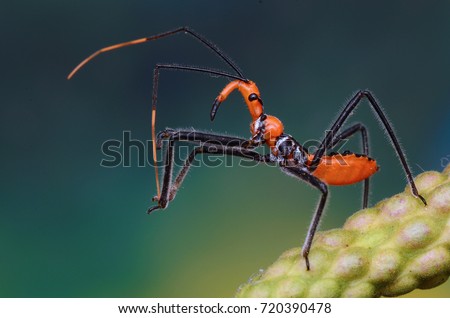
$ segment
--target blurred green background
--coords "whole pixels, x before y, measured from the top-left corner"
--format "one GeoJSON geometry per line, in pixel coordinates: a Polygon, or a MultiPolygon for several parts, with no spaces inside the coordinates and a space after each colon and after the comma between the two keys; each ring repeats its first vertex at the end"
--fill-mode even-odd
{"type": "MultiPolygon", "coordinates": [[[[197,168],[192,171],[174,202],[164,211],[147,216],[145,212],[155,191],[153,168],[138,168],[135,152],[132,168],[100,168],[102,142],[109,139],[121,139],[123,130],[130,130],[134,139],[150,140],[150,109],[153,65],[158,62],[173,62],[227,69],[220,60],[197,42],[183,35],[110,53],[98,58],[69,81],[64,78],[74,66],[93,51],[108,45],[188,25],[218,44],[260,88],[267,112],[282,119],[288,132],[301,142],[320,139],[345,102],[357,89],[370,88],[378,97],[395,127],[415,175],[426,169],[442,170],[442,165],[450,160],[450,40],[450,3],[446,1],[423,2],[419,1],[267,1],[18,1],[1,4],[0,21],[1,106],[0,111],[1,165],[0,214],[0,297],[228,297],[254,272],[269,265],[285,250],[302,244],[311,214],[320,195],[315,190],[282,174],[279,170],[262,166],[250,169],[239,167],[197,168]]],[[[158,127],[192,127],[248,137],[249,115],[240,96],[236,93],[224,104],[214,123],[209,122],[209,111],[212,101],[228,80],[184,72],[163,72],[160,80],[158,127]]],[[[382,170],[372,179],[371,203],[402,191],[406,181],[398,160],[366,104],[360,108],[350,122],[362,121],[369,126],[373,156],[378,160],[382,170]]],[[[331,189],[331,198],[321,229],[337,228],[360,206],[361,185],[331,189]]],[[[412,292],[409,297],[450,297],[450,286],[448,282],[434,290],[412,292]]],[[[358,140],[347,145],[358,152],[358,140]]]]}

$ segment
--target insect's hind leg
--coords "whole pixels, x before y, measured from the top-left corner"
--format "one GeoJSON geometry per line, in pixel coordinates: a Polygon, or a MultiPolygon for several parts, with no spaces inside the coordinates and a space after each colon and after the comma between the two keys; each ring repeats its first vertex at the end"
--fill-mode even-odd
{"type": "MultiPolygon", "coordinates": [[[[345,139],[359,132],[361,133],[362,147],[362,151],[364,156],[369,156],[369,148],[367,128],[361,123],[356,123],[343,131],[343,132],[334,137],[330,145],[327,145],[327,150],[334,148],[338,144],[345,139]]],[[[362,207],[363,209],[367,208],[368,204],[369,193],[370,181],[370,177],[364,180],[363,193],[362,207]]]]}
{"type": "Polygon", "coordinates": [[[426,205],[426,201],[419,193],[416,186],[410,169],[403,151],[391,125],[388,120],[384,112],[371,92],[367,90],[360,90],[353,96],[339,115],[337,119],[328,132],[314,155],[311,166],[313,169],[318,166],[321,158],[324,154],[327,146],[326,145],[331,143],[334,135],[336,135],[344,123],[364,98],[368,100],[369,104],[380,120],[390,139],[392,145],[399,159],[407,178],[413,195],[421,200],[426,205]]]}

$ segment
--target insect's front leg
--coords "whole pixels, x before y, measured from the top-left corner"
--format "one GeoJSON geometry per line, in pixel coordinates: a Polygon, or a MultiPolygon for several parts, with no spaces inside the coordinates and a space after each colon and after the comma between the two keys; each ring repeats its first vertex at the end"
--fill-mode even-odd
{"type": "Polygon", "coordinates": [[[264,142],[263,134],[260,132],[259,132],[253,136],[252,137],[251,139],[245,141],[242,145],[243,148],[249,149],[253,149],[260,146],[264,144],[265,140],[264,142]]]}
{"type": "Polygon", "coordinates": [[[177,192],[190,169],[195,158],[199,154],[221,154],[235,156],[258,162],[269,162],[270,158],[244,147],[247,140],[241,138],[223,135],[200,132],[192,130],[185,131],[179,130],[174,130],[169,128],[157,134],[157,144],[160,149],[164,140],[167,140],[167,148],[165,154],[165,161],[163,181],[161,196],[152,198],[159,203],[155,206],[149,208],[148,213],[158,209],[163,209],[167,207],[168,203],[174,199],[177,192]],[[174,161],[175,143],[180,141],[193,143],[198,145],[189,155],[174,181],[172,182],[173,169],[174,161]]]}
{"type": "Polygon", "coordinates": [[[153,197],[152,201],[156,201],[159,203],[155,206],[149,208],[147,212],[150,213],[155,210],[160,209],[164,209],[167,205],[169,201],[168,197],[171,185],[171,181],[173,169],[174,155],[174,141],[169,139],[167,149],[165,155],[165,161],[164,170],[163,183],[161,193],[159,197],[157,196],[153,197]]]}
{"type": "Polygon", "coordinates": [[[176,130],[170,128],[166,128],[165,130],[159,132],[156,137],[156,143],[157,149],[161,149],[163,144],[164,139],[168,141],[167,148],[164,157],[164,171],[162,188],[161,192],[159,196],[157,195],[152,198],[152,202],[159,202],[156,206],[149,208],[147,212],[150,213],[155,210],[159,209],[163,209],[167,207],[168,203],[171,201],[170,196],[170,191],[172,187],[172,179],[174,160],[174,146],[176,139],[174,138],[177,134],[176,130]]]}
{"type": "Polygon", "coordinates": [[[166,128],[166,129],[159,132],[156,136],[156,149],[158,150],[162,149],[163,143],[163,141],[173,137],[176,132],[176,130],[170,128],[166,128]]]}

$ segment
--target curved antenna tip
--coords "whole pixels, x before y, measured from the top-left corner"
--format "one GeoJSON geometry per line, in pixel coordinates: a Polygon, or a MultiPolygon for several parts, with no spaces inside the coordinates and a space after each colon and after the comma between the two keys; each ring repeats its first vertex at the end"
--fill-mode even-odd
{"type": "Polygon", "coordinates": [[[221,103],[220,99],[218,98],[216,98],[213,103],[210,113],[210,117],[211,121],[214,121],[216,114],[221,103]]]}

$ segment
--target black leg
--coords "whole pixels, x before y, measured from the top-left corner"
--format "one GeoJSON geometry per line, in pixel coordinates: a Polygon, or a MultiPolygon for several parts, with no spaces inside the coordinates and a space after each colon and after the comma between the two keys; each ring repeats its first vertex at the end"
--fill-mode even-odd
{"type": "Polygon", "coordinates": [[[194,130],[176,130],[168,128],[158,133],[156,138],[158,146],[161,146],[162,140],[171,140],[179,142],[180,141],[192,143],[197,144],[202,144],[219,145],[229,147],[239,147],[249,149],[246,145],[249,145],[249,140],[240,137],[217,134],[211,133],[207,133],[194,130]]]}
{"type": "Polygon", "coordinates": [[[240,148],[234,148],[219,146],[201,146],[194,149],[186,160],[185,163],[179,173],[174,182],[172,183],[168,200],[171,201],[175,198],[177,192],[185,178],[190,169],[192,163],[196,156],[200,154],[222,154],[236,156],[252,160],[258,162],[263,162],[267,161],[258,153],[244,149],[240,148]]]}
{"type": "Polygon", "coordinates": [[[249,159],[256,162],[270,162],[270,156],[264,156],[254,151],[240,146],[248,140],[240,138],[192,131],[184,131],[166,130],[158,134],[159,138],[167,138],[168,144],[165,159],[165,167],[161,194],[158,199],[158,205],[149,208],[148,213],[158,209],[164,209],[170,201],[174,199],[177,191],[181,185],[190,168],[195,156],[199,154],[222,154],[236,156],[243,158],[249,159]],[[178,175],[172,184],[172,180],[174,156],[174,143],[180,141],[201,144],[201,146],[195,148],[186,160],[178,175]]]}
{"type": "Polygon", "coordinates": [[[192,163],[197,155],[203,153],[206,147],[204,146],[199,146],[194,149],[190,154],[186,160],[183,166],[175,180],[171,186],[169,197],[169,201],[172,201],[175,197],[177,192],[185,178],[185,177],[189,171],[192,163]]]}
{"type": "Polygon", "coordinates": [[[336,121],[326,135],[314,156],[312,163],[313,170],[317,166],[325,152],[328,144],[331,144],[334,137],[337,134],[344,123],[354,110],[359,104],[364,97],[369,101],[369,104],[373,109],[381,121],[384,128],[388,134],[391,142],[398,156],[411,188],[412,194],[417,197],[426,205],[426,200],[419,194],[413,179],[412,174],[406,160],[405,155],[397,139],[393,129],[386,116],[371,92],[363,90],[356,93],[352,99],[348,103],[338,117],[336,121]]]}
{"type": "MultiPolygon", "coordinates": [[[[334,137],[330,146],[327,150],[335,147],[338,143],[347,138],[353,135],[358,132],[362,133],[361,134],[362,140],[362,149],[365,156],[369,156],[369,147],[367,130],[365,126],[361,123],[357,123],[346,129],[338,135],[334,137]]],[[[368,204],[369,191],[370,181],[370,177],[364,180],[363,194],[362,209],[367,208],[368,204]]]]}
{"type": "Polygon", "coordinates": [[[289,175],[296,177],[308,183],[314,187],[321,191],[322,195],[318,205],[309,226],[306,238],[302,248],[302,255],[305,259],[306,265],[307,270],[310,270],[310,264],[308,256],[311,248],[312,242],[318,227],[325,205],[328,193],[328,188],[326,184],[314,176],[305,171],[300,168],[294,167],[281,167],[282,171],[289,175]]]}
{"type": "Polygon", "coordinates": [[[161,208],[165,208],[169,202],[168,198],[172,181],[173,170],[174,158],[174,140],[169,140],[165,158],[165,170],[163,178],[163,182],[162,186],[161,193],[158,199],[158,206],[161,208]]]}

